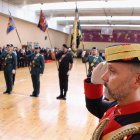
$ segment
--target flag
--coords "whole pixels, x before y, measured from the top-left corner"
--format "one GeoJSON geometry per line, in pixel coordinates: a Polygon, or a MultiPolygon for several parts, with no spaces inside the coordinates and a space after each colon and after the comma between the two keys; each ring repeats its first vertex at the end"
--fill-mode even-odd
{"type": "Polygon", "coordinates": [[[72,31],[71,38],[71,46],[73,50],[74,48],[74,50],[78,48],[80,44],[80,41],[82,37],[81,27],[80,24],[79,15],[77,7],[76,8],[75,13],[75,17],[72,31]]]}
{"type": "Polygon", "coordinates": [[[11,32],[11,31],[16,29],[15,23],[11,15],[10,14],[9,18],[7,30],[7,34],[11,32]]]}
{"type": "Polygon", "coordinates": [[[45,32],[48,27],[48,24],[45,17],[44,13],[43,13],[41,9],[40,14],[40,16],[38,26],[41,30],[45,32]]]}

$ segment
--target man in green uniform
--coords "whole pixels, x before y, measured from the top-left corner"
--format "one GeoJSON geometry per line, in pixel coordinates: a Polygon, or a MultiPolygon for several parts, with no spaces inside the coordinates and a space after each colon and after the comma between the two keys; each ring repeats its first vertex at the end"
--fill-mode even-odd
{"type": "Polygon", "coordinates": [[[31,63],[30,70],[33,86],[33,88],[34,90],[30,96],[33,97],[38,97],[38,96],[40,92],[40,75],[43,74],[44,70],[44,65],[45,67],[44,62],[44,57],[39,53],[40,51],[39,47],[37,44],[34,48],[34,53],[30,55],[26,56],[27,58],[31,60],[31,63]]]}
{"type": "Polygon", "coordinates": [[[0,55],[0,59],[4,58],[5,59],[4,66],[4,75],[6,83],[6,91],[3,93],[6,94],[6,93],[10,94],[12,93],[13,81],[13,74],[15,74],[15,72],[17,64],[17,58],[15,54],[14,52],[13,54],[13,46],[8,44],[7,47],[7,48],[6,52],[5,52],[0,55]]]}
{"type": "Polygon", "coordinates": [[[87,57],[86,62],[90,63],[89,64],[88,75],[87,76],[90,80],[92,72],[93,68],[97,66],[100,62],[104,62],[103,61],[102,57],[98,55],[98,51],[96,47],[93,47],[92,50],[91,55],[90,55],[87,57]]]}

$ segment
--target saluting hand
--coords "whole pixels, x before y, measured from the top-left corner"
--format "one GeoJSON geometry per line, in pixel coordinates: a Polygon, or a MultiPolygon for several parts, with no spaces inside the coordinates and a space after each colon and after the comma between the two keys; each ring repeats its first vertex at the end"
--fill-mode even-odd
{"type": "Polygon", "coordinates": [[[103,81],[101,77],[106,71],[107,69],[107,63],[106,62],[102,62],[100,63],[93,69],[91,78],[91,82],[94,84],[103,84],[103,81]]]}

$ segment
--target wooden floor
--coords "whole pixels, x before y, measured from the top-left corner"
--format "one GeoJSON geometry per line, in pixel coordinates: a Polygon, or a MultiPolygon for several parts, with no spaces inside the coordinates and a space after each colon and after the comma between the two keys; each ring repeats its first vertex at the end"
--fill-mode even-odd
{"type": "Polygon", "coordinates": [[[47,63],[45,69],[44,74],[41,78],[41,92],[39,98],[33,98],[29,96],[32,92],[32,84],[31,79],[28,68],[21,68],[17,70],[16,79],[14,89],[12,95],[6,95],[2,94],[5,89],[5,83],[4,79],[3,72],[0,72],[0,140],[90,140],[92,134],[95,128],[98,123],[98,119],[96,118],[88,112],[85,106],[85,100],[83,90],[84,92],[83,80],[86,76],[85,68],[84,64],[82,64],[81,60],[74,60],[74,65],[69,78],[69,89],[66,101],[55,100],[59,93],[59,89],[58,74],[55,63],[47,63]]]}

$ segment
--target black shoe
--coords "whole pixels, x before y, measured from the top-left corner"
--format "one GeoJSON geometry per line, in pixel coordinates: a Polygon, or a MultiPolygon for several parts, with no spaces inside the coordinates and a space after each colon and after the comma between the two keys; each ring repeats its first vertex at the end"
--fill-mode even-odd
{"type": "Polygon", "coordinates": [[[4,91],[3,94],[9,93],[8,92],[8,91],[4,91]]]}
{"type": "Polygon", "coordinates": [[[6,93],[11,94],[12,94],[12,91],[6,93]]]}
{"type": "Polygon", "coordinates": [[[64,100],[66,100],[66,97],[61,98],[64,100]]]}
{"type": "Polygon", "coordinates": [[[63,96],[62,95],[58,95],[60,96],[56,97],[56,99],[63,99],[63,96]]]}
{"type": "Polygon", "coordinates": [[[32,97],[38,97],[38,95],[32,95],[34,94],[30,95],[32,97]]]}

